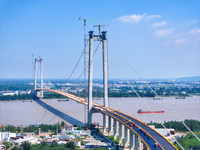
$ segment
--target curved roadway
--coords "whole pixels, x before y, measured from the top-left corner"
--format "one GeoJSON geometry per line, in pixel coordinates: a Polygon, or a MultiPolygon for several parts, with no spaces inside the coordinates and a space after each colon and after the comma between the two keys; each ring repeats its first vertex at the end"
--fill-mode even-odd
{"type": "MultiPolygon", "coordinates": [[[[174,145],[156,131],[144,123],[136,119],[121,112],[107,107],[103,107],[103,106],[97,103],[93,102],[93,109],[105,114],[106,114],[117,120],[134,132],[134,133],[140,137],[143,142],[149,149],[150,150],[178,150],[174,145]],[[158,144],[156,148],[155,143],[157,143],[158,144]],[[133,126],[133,127],[130,126],[134,125],[133,126]]],[[[36,89],[39,90],[49,91],[52,92],[57,93],[69,98],[85,105],[88,105],[88,100],[85,99],[66,92],[61,91],[57,90],[47,89],[36,89]]]]}

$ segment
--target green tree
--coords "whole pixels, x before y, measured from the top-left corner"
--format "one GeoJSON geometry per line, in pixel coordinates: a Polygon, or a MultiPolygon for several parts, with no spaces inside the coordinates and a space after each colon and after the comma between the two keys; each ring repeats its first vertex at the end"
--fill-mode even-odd
{"type": "Polygon", "coordinates": [[[3,145],[5,145],[6,149],[7,150],[11,148],[13,144],[10,142],[3,142],[3,145]]]}
{"type": "Polygon", "coordinates": [[[19,146],[14,146],[14,147],[10,149],[12,150],[23,150],[23,148],[19,146]]]}
{"type": "Polygon", "coordinates": [[[18,126],[16,130],[17,130],[18,134],[19,133],[21,132],[21,128],[18,126]]]}
{"type": "Polygon", "coordinates": [[[21,146],[23,147],[23,150],[30,150],[31,148],[31,143],[27,141],[23,141],[25,142],[22,142],[21,146]]]}
{"type": "Polygon", "coordinates": [[[86,144],[86,141],[81,141],[81,144],[82,146],[86,144]]]}
{"type": "Polygon", "coordinates": [[[53,140],[55,141],[52,141],[52,143],[51,147],[57,147],[58,145],[57,141],[53,140]]]}
{"type": "Polygon", "coordinates": [[[71,141],[65,144],[67,145],[64,145],[68,148],[72,149],[76,149],[76,146],[74,142],[71,141]]]}
{"type": "Polygon", "coordinates": [[[66,124],[63,120],[61,123],[61,127],[65,127],[66,124]]]}

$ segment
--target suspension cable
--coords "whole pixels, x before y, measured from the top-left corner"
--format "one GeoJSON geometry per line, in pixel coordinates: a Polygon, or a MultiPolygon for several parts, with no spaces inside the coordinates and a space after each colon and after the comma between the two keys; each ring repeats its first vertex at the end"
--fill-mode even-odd
{"type": "Polygon", "coordinates": [[[51,81],[47,74],[46,70],[44,66],[45,66],[45,63],[43,63],[43,68],[44,74],[46,77],[46,78],[51,85],[52,83],[53,88],[56,89],[54,85],[51,81]]]}
{"type": "MultiPolygon", "coordinates": [[[[111,44],[114,48],[124,60],[132,69],[133,71],[134,69],[134,71],[143,81],[151,90],[159,99],[160,97],[151,87],[144,79],[133,67],[127,60],[112,43],[113,42],[110,42],[111,44]]],[[[200,143],[200,139],[195,135],[193,131],[191,131],[191,130],[178,116],[177,114],[176,116],[176,114],[165,102],[161,100],[161,101],[174,115],[190,132],[191,134],[192,132],[193,136],[195,136],[198,140],[200,143]]]]}
{"type": "MultiPolygon", "coordinates": [[[[84,70],[80,75],[78,79],[73,83],[76,84],[83,74],[89,65],[90,64],[93,62],[93,58],[89,63],[84,69],[84,70]]],[[[101,42],[102,41],[100,41],[95,51],[94,52],[93,57],[94,57],[98,49],[101,42]]]]}
{"type": "MultiPolygon", "coordinates": [[[[136,91],[130,83],[121,72],[109,57],[108,58],[113,65],[123,78],[135,93],[139,98],[151,112],[154,116],[161,124],[164,128],[166,131],[167,129],[165,126],[155,114],[143,99],[144,98],[141,98],[137,91],[136,91]]],[[[184,149],[176,139],[175,140],[177,143],[182,149],[183,150],[184,150],[184,149]]]]}
{"type": "Polygon", "coordinates": [[[80,55],[79,59],[72,72],[68,78],[66,82],[67,83],[75,71],[83,55],[85,51],[85,49],[88,43],[88,40],[85,46],[84,45],[84,50],[82,52],[81,57],[80,55]]]}

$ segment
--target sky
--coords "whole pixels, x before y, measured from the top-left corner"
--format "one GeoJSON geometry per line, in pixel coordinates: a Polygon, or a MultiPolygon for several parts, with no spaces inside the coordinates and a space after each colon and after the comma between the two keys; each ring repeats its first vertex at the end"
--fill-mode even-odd
{"type": "MultiPolygon", "coordinates": [[[[96,21],[87,21],[87,39],[89,31],[94,31],[94,34],[98,34],[98,29],[92,25],[110,25],[101,27],[101,31],[107,31],[108,45],[108,58],[109,78],[118,79],[123,79],[117,69],[128,79],[137,78],[136,74],[117,52],[116,48],[141,76],[145,78],[172,78],[196,76],[200,75],[200,0],[144,0],[140,1],[132,0],[102,0],[100,1],[90,0],[12,0],[1,0],[1,5],[0,58],[0,78],[33,78],[32,53],[36,57],[42,55],[44,66],[44,78],[58,78],[67,79],[70,75],[76,64],[83,50],[84,32],[83,21],[77,18],[85,18],[94,20],[96,21]]],[[[94,78],[102,78],[102,46],[101,43],[94,57],[94,78]]],[[[83,58],[71,78],[77,79],[81,74],[83,70],[83,58]]],[[[98,42],[94,42],[94,51],[99,43],[98,42]]]]}

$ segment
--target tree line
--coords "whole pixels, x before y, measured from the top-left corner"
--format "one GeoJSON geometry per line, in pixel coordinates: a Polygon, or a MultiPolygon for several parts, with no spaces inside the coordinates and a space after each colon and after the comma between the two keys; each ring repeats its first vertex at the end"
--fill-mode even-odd
{"type": "MultiPolygon", "coordinates": [[[[176,130],[174,131],[188,131],[188,129],[181,123],[183,122],[177,121],[168,121],[163,123],[166,128],[172,128],[176,130]]],[[[189,120],[187,119],[183,121],[192,131],[196,132],[200,132],[200,121],[192,119],[189,120]]],[[[150,125],[155,125],[156,128],[163,128],[163,126],[159,123],[154,122],[150,122],[150,123],[147,124],[150,125]]]]}
{"type": "Polygon", "coordinates": [[[58,128],[58,134],[61,130],[61,124],[63,124],[62,121],[60,125],[60,123],[51,125],[50,123],[50,125],[42,124],[38,126],[34,125],[27,126],[22,128],[18,126],[16,127],[12,125],[8,125],[4,126],[2,125],[0,129],[2,130],[0,130],[1,132],[5,131],[9,131],[13,133],[20,133],[33,132],[38,133],[39,127],[41,130],[41,132],[50,132],[48,131],[56,133],[58,128]]]}

